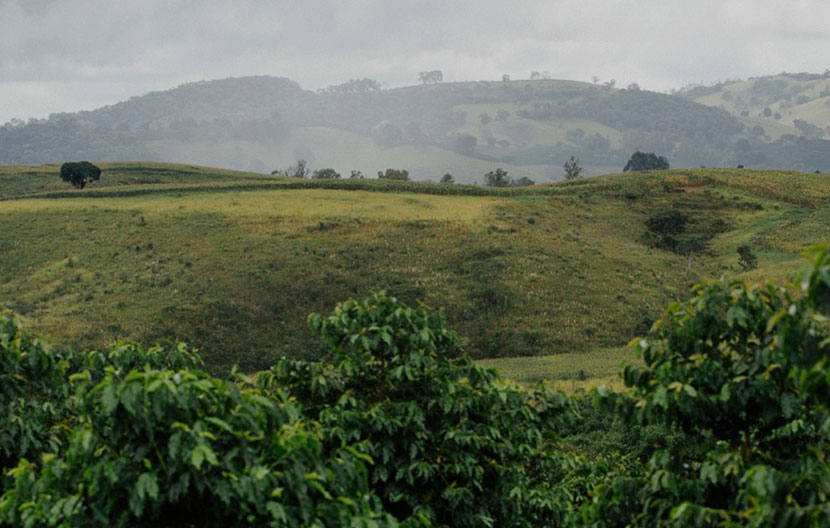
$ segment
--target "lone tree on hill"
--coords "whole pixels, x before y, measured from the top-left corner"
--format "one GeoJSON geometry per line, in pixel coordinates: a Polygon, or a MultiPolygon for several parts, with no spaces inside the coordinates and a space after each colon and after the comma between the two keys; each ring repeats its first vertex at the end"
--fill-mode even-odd
{"type": "Polygon", "coordinates": [[[511,179],[508,175],[507,171],[501,168],[497,168],[495,171],[491,171],[485,174],[484,178],[486,186],[502,187],[506,187],[510,185],[511,179]]]}
{"type": "Polygon", "coordinates": [[[441,183],[449,184],[453,184],[454,182],[454,178],[450,173],[446,173],[441,179],[441,183]]]}
{"type": "Polygon", "coordinates": [[[569,160],[564,163],[565,175],[565,180],[573,180],[579,178],[583,170],[582,166],[580,164],[580,159],[572,155],[569,160]]]}
{"type": "Polygon", "coordinates": [[[658,156],[654,153],[648,153],[637,151],[631,157],[625,166],[622,172],[636,171],[659,170],[668,170],[670,167],[667,159],[663,156],[658,156]]]}
{"type": "Polygon", "coordinates": [[[90,162],[84,161],[78,162],[68,162],[63,164],[60,171],[60,176],[63,181],[72,183],[78,189],[83,189],[89,181],[96,181],[100,179],[101,169],[90,162]]]}

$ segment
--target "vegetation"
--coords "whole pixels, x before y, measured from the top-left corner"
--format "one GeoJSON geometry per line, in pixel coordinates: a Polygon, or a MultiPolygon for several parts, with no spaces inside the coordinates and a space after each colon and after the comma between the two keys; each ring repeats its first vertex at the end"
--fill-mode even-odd
{"type": "Polygon", "coordinates": [[[310,315],[309,327],[324,340],[330,362],[284,360],[256,376],[219,380],[199,370],[201,359],[181,343],[145,349],[131,343],[118,343],[106,353],[53,352],[45,341],[21,331],[18,320],[5,311],[0,318],[0,417],[13,428],[2,439],[3,492],[0,496],[0,524],[10,526],[219,526],[249,524],[276,526],[716,526],[727,525],[820,527],[830,522],[830,466],[825,456],[830,436],[830,340],[825,316],[830,308],[830,247],[812,247],[808,262],[790,289],[770,283],[757,286],[725,281],[701,283],[693,300],[670,305],[649,336],[633,341],[644,363],[625,367],[621,376],[629,391],[614,394],[602,386],[592,393],[597,406],[544,388],[528,392],[502,380],[497,372],[475,365],[459,348],[458,336],[446,329],[443,313],[409,306],[381,293],[339,304],[328,316],[310,315]],[[603,449],[592,432],[609,434],[619,441],[612,452],[603,449]]]}
{"type": "Polygon", "coordinates": [[[497,168],[496,170],[490,171],[484,175],[484,184],[491,187],[506,187],[511,185],[511,179],[508,175],[507,171],[501,168],[497,168]]]}
{"type": "Polygon", "coordinates": [[[398,181],[409,181],[409,172],[403,168],[403,170],[397,169],[387,168],[385,172],[378,171],[378,179],[382,179],[398,181]]]}
{"type": "MultiPolygon", "coordinates": [[[[253,77],[187,84],[171,90],[156,92],[89,112],[54,115],[47,119],[8,123],[0,127],[0,163],[37,164],[69,159],[187,160],[191,163],[264,173],[303,158],[311,171],[329,166],[345,176],[352,168],[369,175],[384,167],[406,166],[412,180],[437,180],[448,171],[461,183],[472,184],[494,166],[504,167],[514,178],[527,177],[538,182],[552,181],[571,155],[578,154],[587,176],[619,170],[634,151],[671,153],[672,167],[737,166],[826,172],[830,167],[827,140],[817,133],[830,125],[811,116],[826,115],[821,86],[809,86],[801,93],[789,95],[796,83],[790,83],[784,92],[799,109],[797,115],[776,107],[772,117],[730,115],[717,100],[709,107],[680,97],[640,90],[625,90],[592,84],[548,79],[459,83],[437,83],[390,90],[359,79],[320,93],[306,91],[288,79],[253,77]],[[810,97],[810,101],[797,106],[799,96],[810,97]],[[774,119],[776,111],[785,115],[779,122],[774,119]]],[[[747,102],[763,95],[748,92],[740,97],[747,102]]]]}
{"type": "Polygon", "coordinates": [[[739,256],[739,263],[744,270],[746,271],[754,269],[757,267],[757,257],[752,250],[751,246],[747,244],[743,244],[737,247],[737,252],[739,256]]]}
{"type": "Polygon", "coordinates": [[[623,172],[635,171],[660,170],[667,170],[670,168],[667,159],[662,156],[658,156],[653,153],[648,153],[637,151],[631,157],[623,169],[623,172]]]}
{"type": "MultiPolygon", "coordinates": [[[[0,242],[4,264],[0,269],[0,299],[25,317],[31,328],[75,349],[104,349],[119,338],[184,340],[198,348],[210,373],[227,373],[235,363],[246,373],[266,368],[282,356],[307,359],[324,353],[320,345],[306,332],[303,314],[321,311],[343,299],[380,288],[413,305],[417,300],[446,308],[448,320],[474,358],[497,358],[506,367],[511,357],[556,355],[568,361],[567,375],[550,371],[549,379],[577,388],[608,380],[608,369],[578,366],[583,355],[624,345],[631,337],[648,329],[664,304],[684,294],[699,277],[740,274],[736,253],[739,245],[751,242],[759,264],[747,277],[786,277],[796,271],[799,251],[814,241],[830,239],[829,182],[823,175],[737,170],[666,171],[581,179],[571,183],[502,188],[374,179],[304,180],[185,166],[134,164],[101,164],[108,176],[82,193],[61,189],[58,166],[0,169],[4,196],[35,195],[29,198],[0,201],[0,242]],[[689,218],[675,248],[658,248],[645,222],[660,210],[677,210],[689,218]],[[82,230],[66,230],[65,225],[84,226],[82,230]],[[575,379],[583,369],[586,380],[575,379]]],[[[617,355],[608,356],[611,371],[620,363],[617,355]]]]}
{"type": "Polygon", "coordinates": [[[566,161],[564,165],[565,173],[565,179],[569,181],[576,179],[580,177],[583,171],[579,158],[574,156],[571,156],[568,161],[566,161]]]}
{"type": "Polygon", "coordinates": [[[101,169],[90,162],[83,161],[79,162],[67,162],[62,165],[60,171],[60,179],[70,183],[78,189],[82,189],[90,182],[100,180],[101,169]]]}
{"type": "Polygon", "coordinates": [[[314,179],[340,179],[340,174],[332,168],[327,168],[323,169],[320,169],[313,172],[311,178],[314,179]]]}

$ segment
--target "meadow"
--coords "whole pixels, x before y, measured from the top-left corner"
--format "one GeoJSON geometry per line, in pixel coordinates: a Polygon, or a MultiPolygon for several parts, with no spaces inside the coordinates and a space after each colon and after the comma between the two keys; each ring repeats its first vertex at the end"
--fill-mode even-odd
{"type": "Polygon", "coordinates": [[[103,178],[83,191],[68,190],[57,176],[58,166],[1,168],[0,175],[8,184],[0,201],[0,303],[23,315],[27,328],[75,348],[103,348],[117,339],[135,339],[148,344],[160,339],[183,339],[198,347],[211,370],[225,372],[234,364],[249,372],[268,367],[280,357],[317,357],[326,351],[306,330],[306,316],[313,312],[326,312],[339,301],[382,289],[412,305],[420,302],[445,310],[449,327],[460,334],[464,348],[476,358],[490,358],[510,376],[527,383],[545,379],[571,391],[610,380],[627,352],[623,347],[633,336],[644,334],[670,301],[688,297],[692,286],[705,277],[742,275],[735,248],[749,242],[759,258],[759,267],[744,274],[749,279],[792,277],[803,247],[828,239],[830,177],[812,174],[704,169],[616,175],[520,189],[369,180],[310,181],[175,165],[103,164],[103,178]],[[695,234],[719,219],[723,229],[711,237],[703,250],[689,257],[644,244],[645,222],[653,212],[667,208],[685,211],[695,234]]]}

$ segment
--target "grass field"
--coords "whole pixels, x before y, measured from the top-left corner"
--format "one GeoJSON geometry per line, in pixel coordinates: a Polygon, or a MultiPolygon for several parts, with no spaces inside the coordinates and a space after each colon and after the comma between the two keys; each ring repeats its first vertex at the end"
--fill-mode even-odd
{"type": "Polygon", "coordinates": [[[371,181],[303,182],[251,174],[179,165],[104,164],[103,179],[84,191],[53,193],[68,186],[57,178],[58,166],[0,169],[8,188],[0,205],[0,303],[24,315],[28,327],[72,347],[104,347],[115,339],[130,338],[148,342],[163,338],[187,339],[201,349],[211,369],[222,371],[237,362],[245,372],[265,367],[282,355],[316,357],[323,349],[305,330],[308,312],[328,312],[337,302],[382,288],[410,303],[422,302],[446,310],[449,326],[460,333],[466,349],[477,358],[496,358],[506,373],[525,383],[544,378],[569,390],[612,380],[626,351],[618,348],[645,331],[669,301],[688,296],[690,287],[702,277],[740,275],[736,247],[751,242],[759,258],[759,268],[746,274],[747,278],[790,277],[800,263],[797,254],[807,245],[828,240],[830,179],[824,175],[751,171],[701,170],[603,176],[573,183],[538,186],[502,195],[488,188],[371,181]],[[729,228],[710,239],[707,250],[691,258],[644,245],[641,240],[649,213],[671,207],[689,213],[693,227],[718,219],[729,228]],[[512,363],[515,356],[539,356],[512,363]]]}

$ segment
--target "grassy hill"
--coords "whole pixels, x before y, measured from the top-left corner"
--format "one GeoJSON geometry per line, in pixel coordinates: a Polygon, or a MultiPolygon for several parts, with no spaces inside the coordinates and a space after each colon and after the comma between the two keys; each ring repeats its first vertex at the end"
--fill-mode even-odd
{"type": "Polygon", "coordinates": [[[830,74],[815,75],[783,73],[776,75],[722,83],[709,87],[696,87],[685,92],[685,96],[699,103],[720,108],[741,119],[751,128],[758,126],[762,127],[765,135],[776,140],[787,134],[817,138],[830,138],[830,74]]]}
{"type": "MultiPolygon", "coordinates": [[[[248,77],[186,84],[170,90],[155,92],[92,111],[51,115],[48,119],[0,125],[0,163],[28,165],[82,159],[117,161],[140,159],[222,167],[267,174],[304,158],[312,169],[331,167],[346,175],[355,168],[370,176],[389,167],[408,169],[415,179],[437,181],[448,171],[460,182],[480,184],[484,173],[502,166],[515,178],[528,177],[539,183],[563,179],[563,163],[573,155],[580,157],[587,176],[619,171],[634,151],[656,152],[667,157],[673,167],[734,166],[741,164],[758,168],[794,168],[807,171],[830,169],[830,148],[809,130],[788,136],[794,123],[769,118],[759,134],[757,108],[745,116],[732,115],[713,98],[715,93],[685,93],[686,98],[640,90],[618,89],[581,82],[553,80],[445,83],[375,91],[354,91],[349,83],[321,93],[308,92],[286,78],[248,77]],[[793,145],[799,137],[812,142],[793,145]],[[784,136],[788,143],[776,144],[784,136]]],[[[818,98],[823,90],[816,86],[797,95],[796,100],[814,92],[818,98]]]]}
{"type": "Polygon", "coordinates": [[[314,356],[323,350],[306,332],[307,313],[328,311],[336,302],[382,288],[408,302],[445,308],[450,327],[458,331],[475,358],[557,355],[525,379],[545,377],[583,382],[600,379],[628,353],[618,348],[647,329],[669,301],[689,295],[689,288],[703,277],[741,274],[736,247],[750,243],[759,259],[759,268],[746,273],[747,278],[790,277],[800,262],[796,254],[809,244],[830,240],[830,176],[766,171],[700,169],[611,175],[572,182],[505,190],[468,186],[371,180],[309,181],[179,165],[132,163],[103,164],[103,177],[83,191],[69,190],[58,178],[58,165],[0,168],[0,260],[0,303],[22,313],[29,328],[75,347],[102,347],[116,339],[130,338],[148,342],[164,338],[188,340],[201,349],[211,369],[222,372],[236,362],[245,371],[263,368],[281,356],[314,356]],[[689,218],[684,236],[702,243],[691,257],[648,245],[646,220],[663,209],[680,211],[689,218]]]}

